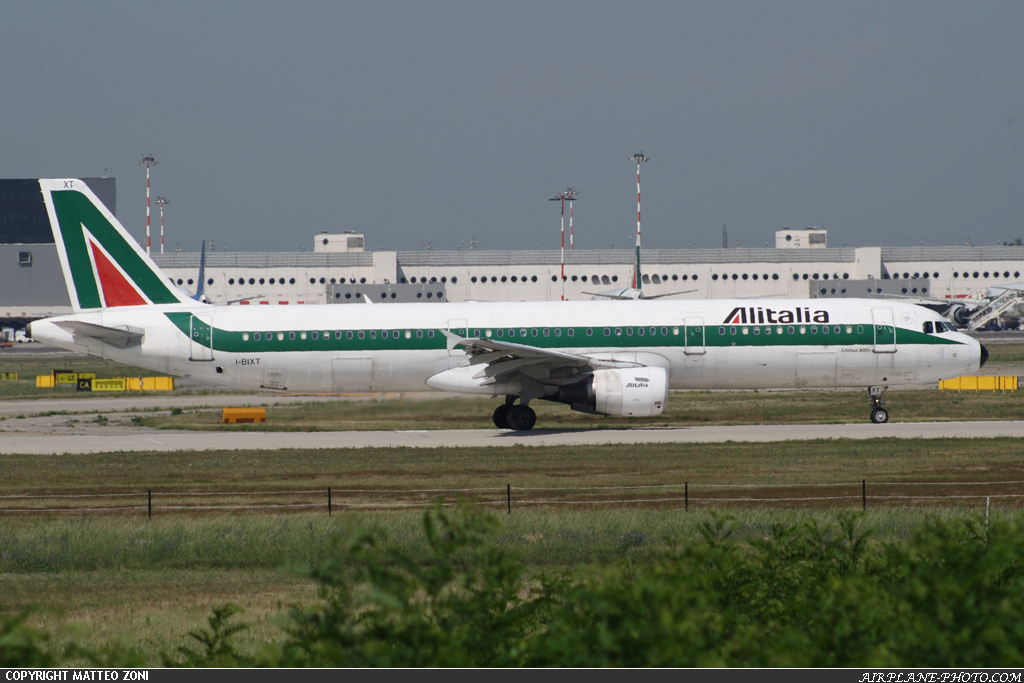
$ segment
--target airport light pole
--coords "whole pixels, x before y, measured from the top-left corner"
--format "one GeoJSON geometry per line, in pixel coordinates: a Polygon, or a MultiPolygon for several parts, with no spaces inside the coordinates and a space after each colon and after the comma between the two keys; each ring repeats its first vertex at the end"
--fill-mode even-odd
{"type": "Polygon", "coordinates": [[[158,163],[150,153],[149,155],[143,155],[142,161],[138,162],[146,167],[146,195],[147,199],[146,206],[146,250],[147,256],[151,251],[151,242],[150,233],[151,229],[150,222],[150,168],[158,163]]]}
{"type": "Polygon", "coordinates": [[[164,254],[164,206],[169,204],[169,200],[162,196],[155,199],[160,208],[160,253],[164,254]]]}
{"type": "Polygon", "coordinates": [[[570,211],[570,219],[569,223],[570,229],[570,251],[573,251],[573,202],[578,192],[575,188],[570,188],[566,191],[570,194],[568,198],[570,211]]]}
{"type": "Polygon", "coordinates": [[[565,277],[564,266],[564,247],[565,243],[564,236],[564,214],[565,202],[568,198],[570,202],[570,246],[572,246],[572,201],[578,193],[576,189],[571,187],[566,190],[555,195],[550,201],[560,201],[561,205],[561,269],[560,273],[561,287],[561,300],[565,301],[564,290],[565,277]]]}
{"type": "Polygon", "coordinates": [[[641,163],[649,161],[649,157],[645,156],[642,151],[639,153],[634,153],[630,158],[636,163],[637,171],[637,226],[635,250],[635,263],[633,288],[638,290],[642,289],[642,279],[640,269],[641,229],[640,172],[640,167],[641,163]]]}

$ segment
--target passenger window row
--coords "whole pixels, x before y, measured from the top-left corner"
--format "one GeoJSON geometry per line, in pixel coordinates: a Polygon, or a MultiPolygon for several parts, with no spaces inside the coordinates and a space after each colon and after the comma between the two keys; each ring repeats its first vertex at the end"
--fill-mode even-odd
{"type": "MultiPolygon", "coordinates": [[[[322,340],[326,341],[332,338],[336,340],[371,339],[388,339],[435,338],[435,331],[431,329],[425,330],[372,330],[277,332],[242,332],[242,341],[279,341],[301,339],[322,340]]],[[[476,338],[501,338],[575,337],[576,328],[476,328],[468,331],[476,338]]],[[[680,327],[616,327],[596,328],[597,336],[611,337],[628,336],[656,336],[660,333],[664,337],[671,335],[676,336],[680,334],[680,327]]],[[[582,333],[589,338],[595,335],[595,328],[582,328],[582,333]]]]}
{"type": "MultiPolygon", "coordinates": [[[[435,329],[405,330],[360,330],[334,331],[242,332],[242,341],[280,341],[301,339],[324,340],[383,339],[435,339],[435,329]]],[[[864,325],[823,325],[748,325],[718,326],[717,331],[720,337],[751,335],[814,335],[847,334],[864,334],[864,325]]],[[[570,337],[575,337],[576,328],[474,328],[465,331],[475,338],[488,338],[492,339],[570,337]]],[[[681,334],[680,326],[625,327],[579,328],[585,337],[614,337],[677,336],[681,334]]],[[[938,333],[946,331],[956,331],[954,326],[948,323],[926,321],[923,328],[926,333],[938,333]]],[[[690,335],[700,335],[703,327],[696,326],[688,328],[690,335]]]]}
{"type": "MultiPolygon", "coordinates": [[[[751,275],[746,273],[740,274],[735,273],[731,274],[712,274],[712,280],[718,281],[719,277],[723,280],[730,280],[728,279],[736,280],[740,279],[745,280],[751,279],[756,280],[761,279],[766,280],[770,279],[779,280],[779,274],[774,274],[770,275],[766,273],[762,275],[755,274],[751,275]]],[[[795,280],[798,276],[794,275],[795,280]]],[[[815,279],[817,279],[817,275],[815,275],[815,279]]]]}
{"type": "MultiPolygon", "coordinates": [[[[762,334],[769,335],[774,334],[778,335],[811,334],[816,334],[820,333],[824,335],[845,333],[852,334],[854,329],[853,325],[836,325],[832,326],[826,325],[802,325],[796,326],[792,325],[784,326],[719,326],[718,331],[719,336],[735,335],[758,335],[762,334]]],[[[858,334],[863,334],[863,326],[859,325],[855,327],[858,334]]]]}
{"type": "MultiPolygon", "coordinates": [[[[902,275],[902,279],[914,279],[934,277],[935,278],[939,278],[940,276],[939,272],[935,272],[931,275],[927,272],[922,273],[916,272],[912,274],[905,272],[902,275]]],[[[882,279],[899,279],[901,278],[901,274],[897,272],[891,274],[887,273],[883,274],[882,279]]]]}
{"type": "MultiPolygon", "coordinates": [[[[241,286],[247,283],[250,285],[258,284],[262,285],[268,282],[267,278],[249,278],[247,282],[245,278],[237,278],[237,284],[241,286]]],[[[274,285],[274,284],[285,285],[285,278],[272,278],[269,279],[269,284],[274,285]]],[[[236,284],[236,278],[229,278],[227,283],[231,286],[236,284]]],[[[293,277],[288,280],[288,284],[294,285],[297,280],[293,277]]],[[[213,279],[208,279],[206,284],[213,284],[213,279]]],[[[311,277],[310,284],[314,283],[315,279],[311,277]]],[[[324,282],[323,277],[320,282],[324,282]]],[[[331,283],[335,282],[332,278],[331,283]]]]}
{"type": "MultiPolygon", "coordinates": [[[[953,276],[955,278],[963,277],[964,278],[972,278],[977,279],[980,277],[989,278],[991,273],[992,277],[1000,277],[1000,273],[997,271],[990,273],[988,270],[980,274],[977,270],[972,273],[965,271],[961,273],[958,271],[954,271],[953,276]]],[[[1011,276],[1010,271],[1004,271],[1001,276],[1005,278],[1010,278],[1011,276]]],[[[1016,270],[1013,274],[1014,278],[1020,278],[1020,272],[1016,270]]]]}
{"type": "MultiPolygon", "coordinates": [[[[417,279],[416,275],[408,278],[408,282],[415,284],[418,282],[424,284],[428,283],[428,278],[424,276],[417,279]]],[[[429,278],[429,283],[437,283],[435,282],[447,283],[449,278],[446,276],[437,277],[433,276],[429,278]]],[[[403,276],[399,278],[399,283],[405,284],[407,282],[407,278],[403,276]]],[[[457,276],[452,276],[450,279],[453,284],[458,282],[457,276]]]]}
{"type": "MultiPolygon", "coordinates": [[[[355,331],[349,330],[347,331],[333,331],[333,339],[339,340],[346,339],[348,340],[368,338],[372,340],[381,339],[398,339],[402,338],[411,339],[415,334],[415,338],[434,338],[435,330],[380,330],[361,330],[355,331]]],[[[298,332],[291,331],[287,332],[242,332],[242,341],[271,341],[275,340],[279,341],[300,339],[304,340],[309,339],[326,341],[331,339],[332,331],[304,331],[298,332]]]]}
{"type": "MultiPolygon", "coordinates": [[[[828,280],[830,276],[827,273],[819,275],[818,273],[810,274],[804,273],[803,275],[795,273],[791,276],[793,280],[797,280],[801,279],[806,280],[820,280],[818,279],[828,280]]],[[[832,275],[832,279],[839,281],[840,277],[837,273],[832,275]]],[[[849,279],[849,273],[842,273],[842,279],[849,279]]]]}

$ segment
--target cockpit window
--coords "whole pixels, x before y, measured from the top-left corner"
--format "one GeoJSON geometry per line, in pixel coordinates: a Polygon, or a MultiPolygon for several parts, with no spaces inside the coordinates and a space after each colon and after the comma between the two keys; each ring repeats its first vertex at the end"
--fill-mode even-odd
{"type": "MultiPolygon", "coordinates": [[[[932,334],[936,331],[933,328],[933,321],[925,321],[923,324],[923,332],[926,334],[932,334]]],[[[941,331],[941,327],[940,329],[939,331],[941,331]]]]}

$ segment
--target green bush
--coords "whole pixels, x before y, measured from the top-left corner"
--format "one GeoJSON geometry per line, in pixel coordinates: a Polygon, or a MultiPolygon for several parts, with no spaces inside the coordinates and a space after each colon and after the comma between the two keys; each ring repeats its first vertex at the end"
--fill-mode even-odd
{"type": "MultiPolygon", "coordinates": [[[[653,560],[637,561],[629,556],[612,566],[588,567],[576,573],[532,574],[516,555],[502,548],[498,519],[468,506],[449,516],[439,505],[423,516],[426,553],[363,533],[334,539],[330,558],[310,571],[320,586],[320,601],[291,608],[285,643],[267,647],[254,658],[237,654],[230,639],[246,625],[234,620],[240,609],[228,605],[215,609],[208,626],[189,635],[201,649],[179,648],[176,658],[164,656],[167,666],[638,666],[1007,667],[1024,665],[1024,529],[1019,522],[971,520],[928,521],[905,541],[874,541],[857,516],[846,514],[830,525],[812,520],[767,525],[762,535],[738,540],[732,520],[718,516],[702,526],[699,540],[678,541],[653,560]]],[[[138,652],[49,653],[46,636],[26,628],[24,615],[0,620],[0,666],[47,666],[74,656],[108,664],[139,659],[138,652]]]]}
{"type": "Polygon", "coordinates": [[[29,612],[18,614],[0,615],[0,668],[19,667],[47,667],[54,666],[56,660],[48,650],[49,638],[44,634],[28,627],[25,623],[29,612]]]}
{"type": "Polygon", "coordinates": [[[273,663],[321,666],[961,666],[1020,666],[1024,641],[1024,572],[1021,565],[1024,534],[1019,526],[1005,523],[929,522],[907,542],[872,543],[853,516],[843,516],[835,526],[809,522],[772,525],[765,537],[742,543],[733,542],[730,521],[718,518],[704,526],[702,540],[679,546],[655,561],[635,565],[628,561],[581,576],[526,576],[523,565],[488,540],[498,525],[493,518],[468,510],[453,519],[438,511],[424,517],[430,557],[411,558],[368,537],[356,538],[314,573],[324,590],[322,606],[294,610],[290,639],[273,663]]]}

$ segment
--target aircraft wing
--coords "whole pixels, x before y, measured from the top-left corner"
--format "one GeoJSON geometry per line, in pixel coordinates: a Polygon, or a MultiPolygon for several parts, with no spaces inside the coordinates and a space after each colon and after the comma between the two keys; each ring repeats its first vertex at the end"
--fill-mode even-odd
{"type": "MultiPolygon", "coordinates": [[[[520,374],[543,383],[562,383],[557,379],[551,379],[559,373],[551,373],[555,368],[591,371],[595,369],[638,367],[642,365],[634,362],[597,359],[579,354],[563,352],[529,345],[484,338],[464,338],[444,330],[448,340],[448,349],[463,349],[471,358],[470,365],[484,365],[475,378],[487,378],[485,385],[520,374]]],[[[582,373],[576,372],[565,376],[573,378],[582,373]]]]}
{"type": "Polygon", "coordinates": [[[626,288],[621,290],[616,290],[613,292],[593,293],[589,292],[583,292],[583,294],[616,300],[651,300],[683,294],[695,292],[699,290],[689,290],[666,293],[655,295],[646,295],[640,290],[626,288]]]}
{"type": "Polygon", "coordinates": [[[889,293],[869,293],[868,298],[876,299],[911,300],[911,302],[936,303],[937,304],[954,305],[958,304],[968,306],[972,304],[980,305],[983,302],[979,300],[961,299],[950,299],[930,297],[915,295],[908,295],[889,293]]]}
{"type": "Polygon", "coordinates": [[[243,298],[230,300],[225,302],[216,302],[212,305],[216,305],[220,306],[225,305],[230,305],[236,303],[252,300],[265,298],[265,295],[257,295],[255,296],[245,297],[243,298]]]}
{"type": "Polygon", "coordinates": [[[80,321],[55,321],[54,324],[76,335],[80,335],[92,338],[114,346],[126,348],[140,344],[145,334],[145,330],[128,326],[109,327],[80,321]]]}
{"type": "Polygon", "coordinates": [[[667,297],[683,294],[695,292],[699,290],[687,290],[661,294],[655,295],[648,295],[644,294],[641,298],[645,300],[650,300],[667,297]]]}
{"type": "Polygon", "coordinates": [[[627,300],[631,301],[640,298],[638,294],[631,296],[623,292],[638,292],[638,290],[631,290],[627,288],[620,290],[615,290],[615,292],[621,292],[623,293],[605,292],[601,293],[583,292],[586,295],[599,297],[616,300],[627,300]]]}

